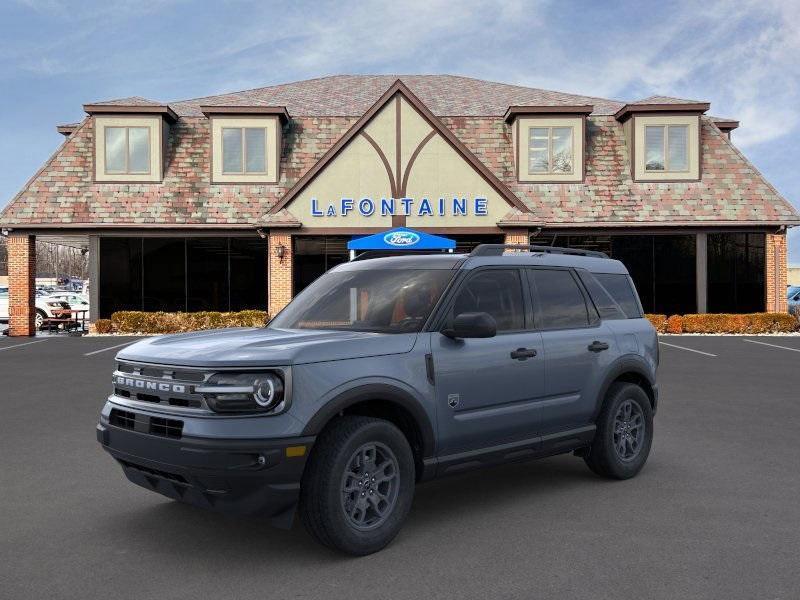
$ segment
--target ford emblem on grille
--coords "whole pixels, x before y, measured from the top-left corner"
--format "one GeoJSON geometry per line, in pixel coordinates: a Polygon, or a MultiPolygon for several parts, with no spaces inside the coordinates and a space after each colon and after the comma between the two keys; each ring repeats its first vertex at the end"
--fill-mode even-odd
{"type": "Polygon", "coordinates": [[[187,393],[186,386],[187,385],[153,381],[118,375],[115,378],[115,384],[123,386],[133,388],[163,392],[170,392],[180,394],[187,393]]]}

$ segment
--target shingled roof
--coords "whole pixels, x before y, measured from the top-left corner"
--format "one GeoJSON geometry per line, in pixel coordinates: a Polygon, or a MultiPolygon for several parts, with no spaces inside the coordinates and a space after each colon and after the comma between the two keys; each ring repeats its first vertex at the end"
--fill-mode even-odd
{"type": "MultiPolygon", "coordinates": [[[[359,76],[341,75],[168,104],[180,118],[171,127],[162,184],[93,183],[93,121],[90,116],[80,125],[0,215],[0,223],[6,226],[59,227],[163,227],[184,225],[211,227],[297,226],[288,212],[270,213],[283,196],[398,78],[386,75],[359,76]],[[209,122],[198,107],[223,104],[285,106],[292,118],[285,126],[279,180],[277,184],[211,184],[209,173],[210,139],[209,122]]],[[[708,117],[702,116],[702,175],[699,182],[639,183],[632,181],[623,128],[613,115],[626,104],[619,101],[560,93],[448,75],[432,76],[400,76],[402,81],[483,164],[520,199],[529,212],[510,208],[501,225],[543,223],[548,226],[767,225],[800,223],[800,218],[794,208],[774,189],[708,117]],[[514,174],[511,129],[502,117],[510,105],[593,105],[594,111],[587,119],[586,182],[569,184],[518,183],[514,174]]],[[[162,107],[158,102],[137,97],[110,101],[123,104],[136,101],[162,107]]],[[[664,96],[641,100],[651,104],[664,96]]],[[[673,99],[679,103],[697,102],[673,99]]]]}

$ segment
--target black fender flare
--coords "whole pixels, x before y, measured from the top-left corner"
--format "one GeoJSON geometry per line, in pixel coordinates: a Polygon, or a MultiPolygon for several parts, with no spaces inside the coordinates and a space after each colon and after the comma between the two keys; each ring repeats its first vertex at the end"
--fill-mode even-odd
{"type": "Polygon", "coordinates": [[[358,403],[371,400],[379,400],[393,403],[403,408],[410,414],[417,424],[422,438],[422,457],[427,458],[433,456],[435,451],[435,440],[434,431],[430,418],[420,402],[410,393],[397,386],[385,383],[370,383],[357,386],[344,391],[326,402],[314,416],[307,423],[302,433],[303,436],[315,436],[319,434],[329,421],[342,411],[358,403]]]}
{"type": "Polygon", "coordinates": [[[652,389],[656,386],[654,375],[645,360],[641,357],[633,355],[618,358],[610,367],[599,389],[594,415],[594,421],[599,414],[609,388],[620,376],[630,373],[636,374],[644,379],[652,389]]]}

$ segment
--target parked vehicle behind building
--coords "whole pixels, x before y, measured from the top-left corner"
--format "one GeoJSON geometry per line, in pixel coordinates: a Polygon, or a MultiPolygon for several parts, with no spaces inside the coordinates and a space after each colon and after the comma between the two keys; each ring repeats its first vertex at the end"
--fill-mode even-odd
{"type": "Polygon", "coordinates": [[[351,554],[367,554],[385,547],[398,532],[410,509],[415,483],[481,465],[574,452],[598,475],[614,479],[632,478],[642,469],[650,451],[658,392],[656,381],[658,350],[656,332],[644,316],[626,267],[600,253],[525,246],[526,251],[503,255],[505,245],[483,245],[468,255],[443,254],[358,260],[339,265],[314,282],[264,328],[209,331],[152,338],[127,347],[118,354],[111,395],[102,410],[96,436],[132,482],[175,499],[210,508],[271,516],[276,524],[290,525],[297,506],[307,528],[322,543],[351,554]]]}
{"type": "MultiPolygon", "coordinates": [[[[70,304],[63,299],[56,296],[37,294],[35,298],[35,318],[36,330],[41,329],[47,319],[58,318],[62,316],[61,311],[70,310],[70,304]]],[[[0,322],[7,322],[9,319],[9,294],[8,287],[0,287],[0,322]]]]}
{"type": "Polygon", "coordinates": [[[800,314],[800,286],[788,286],[787,291],[787,301],[789,312],[796,315],[800,314]]]}

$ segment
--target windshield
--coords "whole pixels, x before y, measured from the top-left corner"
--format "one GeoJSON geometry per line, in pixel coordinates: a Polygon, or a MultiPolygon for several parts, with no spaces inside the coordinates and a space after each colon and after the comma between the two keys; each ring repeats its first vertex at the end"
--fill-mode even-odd
{"type": "Polygon", "coordinates": [[[361,270],[334,272],[323,275],[304,290],[268,325],[272,328],[297,329],[327,329],[389,333],[419,332],[455,272],[449,269],[402,270],[388,269],[384,270],[361,270]]]}

